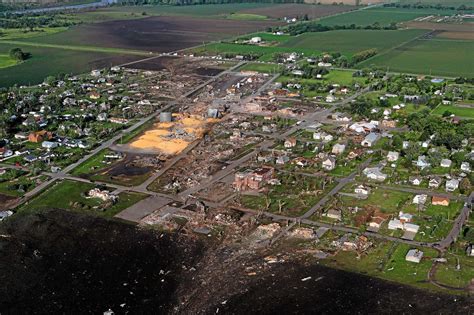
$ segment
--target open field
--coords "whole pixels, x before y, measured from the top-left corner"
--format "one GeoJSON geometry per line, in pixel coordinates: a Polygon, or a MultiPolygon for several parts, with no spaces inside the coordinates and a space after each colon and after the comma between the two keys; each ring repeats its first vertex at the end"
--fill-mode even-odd
{"type": "Polygon", "coordinates": [[[13,66],[17,64],[17,61],[13,59],[7,54],[1,54],[0,57],[0,68],[4,68],[13,66]]]}
{"type": "Polygon", "coordinates": [[[337,14],[342,12],[346,12],[355,9],[355,6],[327,5],[319,5],[297,4],[282,4],[280,5],[276,5],[264,7],[257,8],[247,9],[242,10],[242,13],[248,13],[266,16],[271,18],[275,18],[280,19],[286,17],[290,17],[292,18],[298,16],[300,17],[306,14],[310,19],[319,18],[325,16],[337,14]]]}
{"type": "Polygon", "coordinates": [[[0,87],[9,86],[16,84],[22,85],[25,84],[33,84],[41,82],[49,75],[55,75],[59,73],[82,73],[97,68],[129,62],[143,57],[138,56],[117,54],[96,52],[78,51],[59,49],[18,45],[0,44],[0,54],[5,55],[12,48],[18,47],[32,54],[32,57],[24,62],[17,65],[1,69],[0,74],[0,87]]]}
{"type": "Polygon", "coordinates": [[[206,42],[227,38],[232,36],[264,30],[268,26],[274,26],[279,24],[278,22],[266,21],[244,21],[219,19],[210,23],[208,19],[177,17],[150,17],[143,19],[120,21],[112,21],[101,23],[88,24],[72,27],[67,31],[48,36],[39,37],[34,41],[40,43],[79,46],[88,46],[107,47],[158,52],[168,52],[182,49],[202,44],[206,42]]]}
{"type": "Polygon", "coordinates": [[[392,71],[411,73],[417,73],[438,75],[445,76],[460,76],[458,75],[470,76],[474,71],[474,64],[471,51],[474,51],[474,42],[470,41],[440,40],[417,40],[408,44],[390,51],[386,54],[378,55],[370,59],[359,64],[358,67],[366,67],[372,65],[387,67],[392,71]]]}
{"type": "Polygon", "coordinates": [[[456,13],[456,11],[440,11],[432,9],[412,9],[390,8],[375,8],[352,12],[335,16],[324,18],[320,20],[321,24],[330,26],[339,25],[349,25],[354,24],[357,26],[364,26],[371,25],[375,23],[378,23],[383,26],[392,23],[398,23],[412,20],[418,17],[431,15],[432,14],[438,14],[441,12],[446,15],[456,13]]]}
{"type": "Polygon", "coordinates": [[[86,199],[83,195],[96,186],[95,185],[81,182],[67,181],[67,180],[56,184],[46,190],[40,195],[29,202],[23,205],[19,209],[19,211],[31,212],[52,209],[60,209],[78,211],[96,214],[101,216],[112,217],[116,214],[124,209],[145,198],[147,195],[129,192],[123,192],[119,194],[119,198],[117,202],[103,211],[96,210],[96,208],[102,204],[102,200],[95,198],[86,199]],[[80,207],[74,207],[73,204],[80,204],[80,207]]]}
{"type": "Polygon", "coordinates": [[[444,23],[422,22],[413,21],[411,22],[404,23],[407,27],[419,29],[433,30],[437,31],[434,34],[436,38],[443,38],[465,40],[474,40],[474,23],[466,23],[460,24],[448,23],[444,23]]]}
{"type": "Polygon", "coordinates": [[[318,51],[333,52],[339,52],[345,55],[350,55],[367,49],[376,48],[379,53],[417,37],[426,32],[422,30],[379,31],[363,30],[341,30],[335,31],[316,33],[306,33],[291,39],[281,45],[284,47],[314,49],[318,51]]]}
{"type": "Polygon", "coordinates": [[[474,108],[470,107],[462,107],[454,105],[445,105],[439,104],[432,112],[432,114],[439,115],[443,115],[444,112],[448,111],[457,116],[467,118],[474,119],[474,108]]]}
{"type": "MultiPolygon", "coordinates": [[[[148,15],[173,16],[190,16],[197,17],[220,18],[224,18],[233,13],[250,13],[244,11],[274,6],[272,4],[266,3],[234,3],[232,4],[217,4],[199,5],[177,6],[158,5],[140,6],[120,6],[101,9],[91,13],[107,15],[133,14],[139,17],[144,11],[148,15]]],[[[89,13],[84,13],[84,15],[89,15],[89,13]]],[[[80,18],[83,14],[79,14],[80,18]]]]}
{"type": "Polygon", "coordinates": [[[453,6],[468,5],[472,5],[472,2],[468,0],[398,0],[397,2],[401,4],[431,4],[435,5],[439,4],[443,6],[453,6]]]}
{"type": "Polygon", "coordinates": [[[115,7],[100,9],[94,12],[81,14],[79,17],[83,20],[94,18],[94,15],[100,15],[106,18],[113,16],[119,17],[132,14],[136,17],[141,16],[143,11],[148,15],[173,16],[187,16],[209,18],[228,18],[231,14],[241,15],[250,14],[255,16],[259,20],[259,16],[263,16],[274,19],[286,17],[291,17],[302,16],[307,13],[310,18],[321,17],[347,11],[356,8],[353,6],[344,6],[324,5],[290,4],[256,3],[233,3],[231,4],[214,4],[187,6],[168,6],[164,5],[154,6],[147,6],[115,7]]]}

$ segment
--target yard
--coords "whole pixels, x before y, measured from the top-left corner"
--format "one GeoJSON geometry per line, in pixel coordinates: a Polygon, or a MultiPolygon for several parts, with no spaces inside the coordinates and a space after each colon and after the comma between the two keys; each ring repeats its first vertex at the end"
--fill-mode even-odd
{"type": "Polygon", "coordinates": [[[118,201],[104,211],[99,211],[97,208],[104,202],[96,198],[85,198],[85,194],[97,185],[81,182],[65,180],[52,186],[30,201],[22,205],[18,210],[20,212],[31,212],[52,209],[58,209],[78,211],[100,216],[111,217],[128,207],[145,198],[147,196],[142,194],[123,192],[119,194],[118,201]]]}
{"type": "Polygon", "coordinates": [[[377,277],[388,280],[406,284],[417,287],[433,289],[436,288],[427,282],[427,275],[431,265],[430,258],[437,257],[436,251],[431,249],[425,248],[420,249],[424,252],[424,258],[420,264],[405,261],[406,254],[411,247],[408,245],[384,241],[380,242],[372,240],[375,244],[367,252],[358,257],[356,253],[352,251],[339,251],[336,255],[320,261],[330,266],[377,277]]]}
{"type": "Polygon", "coordinates": [[[474,119],[474,107],[464,107],[453,105],[445,105],[439,104],[432,112],[432,114],[437,115],[443,115],[445,112],[449,112],[457,116],[465,118],[474,119]]]}
{"type": "MultiPolygon", "coordinates": [[[[322,178],[317,177],[313,177],[297,174],[285,174],[278,177],[283,184],[275,186],[269,186],[269,194],[263,193],[259,195],[248,195],[242,194],[240,201],[243,206],[253,209],[272,212],[292,216],[299,216],[303,214],[307,211],[320,200],[323,194],[322,184],[323,182],[322,178]]],[[[327,183],[324,192],[330,189],[336,184],[331,184],[327,183]]]]}

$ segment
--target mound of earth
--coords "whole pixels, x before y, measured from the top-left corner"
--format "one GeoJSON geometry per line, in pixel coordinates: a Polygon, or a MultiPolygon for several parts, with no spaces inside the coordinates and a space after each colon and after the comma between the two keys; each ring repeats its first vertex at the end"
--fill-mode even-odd
{"type": "Polygon", "coordinates": [[[235,243],[229,244],[199,240],[178,234],[170,235],[151,230],[143,230],[133,225],[57,210],[51,210],[40,214],[16,215],[0,225],[0,314],[99,314],[111,308],[116,314],[264,314],[287,313],[344,314],[387,314],[391,313],[420,314],[468,314],[472,303],[468,298],[428,292],[365,276],[324,267],[289,256],[278,263],[265,263],[264,257],[270,253],[267,249],[251,251],[235,243]]]}

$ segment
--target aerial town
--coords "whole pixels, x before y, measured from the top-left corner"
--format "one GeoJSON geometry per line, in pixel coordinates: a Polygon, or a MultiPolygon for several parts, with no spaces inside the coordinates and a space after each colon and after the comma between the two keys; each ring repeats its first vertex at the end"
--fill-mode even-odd
{"type": "MultiPolygon", "coordinates": [[[[1,91],[0,190],[0,221],[8,222],[22,216],[54,209],[120,222],[165,235],[179,235],[217,247],[231,246],[239,256],[256,255],[255,262],[242,265],[249,280],[267,267],[294,260],[362,274],[419,289],[462,297],[474,295],[474,218],[472,214],[474,199],[474,83],[472,78],[391,72],[381,67],[370,67],[353,70],[341,68],[339,56],[328,53],[309,55],[297,50],[278,53],[272,61],[262,61],[252,56],[190,49],[158,55],[78,74],[51,76],[38,84],[12,86],[1,91]]],[[[266,36],[244,36],[233,39],[233,44],[266,47],[266,36]]],[[[266,35],[273,37],[287,36],[285,28],[279,28],[266,35]]],[[[308,276],[296,279],[303,283],[320,280],[308,276]]],[[[296,23],[298,19],[285,19],[286,24],[296,23]]]]}

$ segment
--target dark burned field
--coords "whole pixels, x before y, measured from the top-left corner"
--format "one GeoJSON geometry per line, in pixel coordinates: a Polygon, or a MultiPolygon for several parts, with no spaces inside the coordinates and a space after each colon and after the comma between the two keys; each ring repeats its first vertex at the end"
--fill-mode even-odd
{"type": "Polygon", "coordinates": [[[78,26],[64,32],[35,39],[38,43],[85,46],[109,47],[159,52],[169,52],[199,45],[208,42],[222,39],[241,34],[265,30],[266,27],[282,24],[280,22],[270,21],[244,21],[217,19],[213,20],[201,18],[177,17],[166,17],[151,17],[143,19],[119,21],[112,21],[78,26]]]}
{"type": "Polygon", "coordinates": [[[302,313],[327,314],[391,314],[395,313],[414,314],[469,314],[470,301],[466,298],[426,292],[360,275],[332,269],[313,264],[309,265],[296,261],[264,266],[262,256],[269,253],[240,253],[237,245],[227,246],[214,241],[193,240],[183,235],[163,235],[155,231],[137,229],[132,225],[61,211],[52,211],[25,216],[18,215],[0,225],[0,314],[99,314],[110,308],[117,314],[129,313],[134,314],[249,314],[302,313]],[[248,276],[248,268],[257,272],[255,276],[248,276]],[[309,276],[313,279],[304,282],[300,280],[309,276]]]}

